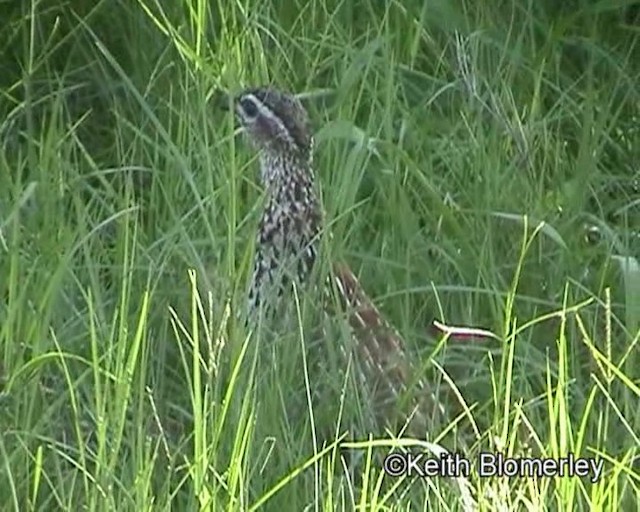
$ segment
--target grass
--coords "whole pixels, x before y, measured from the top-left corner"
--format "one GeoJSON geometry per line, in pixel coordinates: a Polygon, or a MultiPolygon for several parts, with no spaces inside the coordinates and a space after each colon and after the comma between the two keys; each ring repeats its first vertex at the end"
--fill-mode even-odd
{"type": "MultiPolygon", "coordinates": [[[[452,478],[404,479],[384,476],[380,454],[409,447],[416,453],[431,447],[425,439],[399,440],[383,432],[353,433],[364,407],[343,372],[315,380],[304,329],[280,340],[257,339],[235,320],[244,299],[260,192],[254,158],[233,136],[233,121],[211,105],[211,92],[268,82],[303,93],[318,131],[316,167],[333,236],[326,251],[350,263],[385,314],[408,339],[418,366],[455,384],[465,410],[458,427],[475,433],[466,454],[472,461],[482,452],[555,459],[571,453],[604,461],[601,478],[482,478],[475,468],[464,482],[480,510],[614,510],[631,508],[640,498],[638,462],[640,374],[639,170],[640,116],[637,6],[629,2],[423,2],[217,2],[17,2],[3,4],[0,145],[0,498],[5,510],[283,510],[471,509],[452,478]],[[433,320],[491,330],[499,339],[464,342],[428,335],[433,320]],[[337,399],[319,404],[312,396],[327,387],[337,399]]],[[[439,442],[439,432],[429,432],[428,442],[439,442]]]]}

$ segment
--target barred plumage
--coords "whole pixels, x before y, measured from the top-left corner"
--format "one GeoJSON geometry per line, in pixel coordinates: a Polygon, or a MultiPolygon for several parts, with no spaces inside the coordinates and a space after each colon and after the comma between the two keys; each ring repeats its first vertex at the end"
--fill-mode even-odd
{"type": "Polygon", "coordinates": [[[275,298],[284,294],[292,281],[301,286],[308,276],[316,260],[321,221],[321,210],[314,188],[314,177],[312,169],[312,157],[313,143],[307,113],[297,99],[274,89],[259,88],[245,91],[236,98],[235,105],[236,114],[253,146],[259,150],[261,181],[266,190],[266,203],[260,220],[256,243],[256,252],[249,296],[249,314],[254,317],[264,308],[273,309],[275,298]]]}
{"type": "Polygon", "coordinates": [[[441,403],[418,374],[409,360],[404,341],[398,332],[387,322],[362,288],[357,278],[346,265],[335,263],[333,267],[332,278],[338,290],[341,301],[348,314],[348,319],[355,342],[355,348],[367,382],[368,391],[373,400],[373,409],[375,417],[380,424],[391,424],[400,421],[412,435],[423,436],[428,428],[445,417],[445,411],[441,403]],[[406,398],[406,404],[399,402],[406,398]]]}
{"type": "MultiPolygon", "coordinates": [[[[266,204],[261,217],[258,230],[255,261],[249,295],[249,313],[253,318],[263,309],[273,309],[287,292],[292,282],[304,287],[316,259],[322,224],[322,211],[314,189],[314,175],[312,167],[313,139],[307,112],[295,96],[270,88],[257,88],[244,91],[234,99],[235,112],[251,144],[259,151],[261,180],[266,192],[266,204]]],[[[404,340],[384,319],[362,289],[357,279],[347,266],[335,263],[332,268],[332,281],[343,307],[347,312],[363,377],[373,401],[372,407],[379,422],[383,424],[397,424],[398,420],[408,421],[413,433],[423,435],[430,422],[428,417],[437,416],[443,411],[437,401],[428,391],[424,382],[415,376],[406,354],[404,340]],[[408,391],[413,397],[409,410],[398,411],[399,401],[408,391]]]]}

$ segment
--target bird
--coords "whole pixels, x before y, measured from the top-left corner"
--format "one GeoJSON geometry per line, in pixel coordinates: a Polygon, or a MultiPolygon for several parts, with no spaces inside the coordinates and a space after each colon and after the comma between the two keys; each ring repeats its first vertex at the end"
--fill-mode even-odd
{"type": "MultiPolygon", "coordinates": [[[[238,123],[250,145],[259,155],[260,180],[265,196],[255,240],[256,245],[248,296],[247,310],[250,318],[278,317],[283,303],[291,303],[293,287],[307,291],[312,285],[311,275],[317,263],[321,239],[326,233],[313,165],[314,149],[313,131],[308,113],[299,99],[292,93],[270,86],[246,88],[229,99],[228,108],[233,109],[238,123]]],[[[445,409],[410,360],[406,342],[383,316],[365,291],[358,278],[345,262],[332,262],[322,296],[335,293],[340,308],[345,314],[351,334],[355,358],[376,423],[385,427],[403,427],[405,432],[422,437],[433,422],[444,419],[445,409]]]]}

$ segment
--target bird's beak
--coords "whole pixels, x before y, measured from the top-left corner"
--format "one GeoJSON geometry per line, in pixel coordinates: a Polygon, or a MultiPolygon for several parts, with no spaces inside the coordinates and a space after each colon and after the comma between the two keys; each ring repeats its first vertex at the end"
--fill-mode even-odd
{"type": "Polygon", "coordinates": [[[218,89],[212,93],[211,101],[214,107],[223,111],[234,114],[235,133],[238,133],[242,131],[242,125],[239,121],[236,111],[236,105],[234,96],[220,89],[218,89]]]}
{"type": "Polygon", "coordinates": [[[220,89],[218,89],[212,93],[212,102],[215,108],[226,111],[234,111],[234,99],[232,95],[220,89]]]}

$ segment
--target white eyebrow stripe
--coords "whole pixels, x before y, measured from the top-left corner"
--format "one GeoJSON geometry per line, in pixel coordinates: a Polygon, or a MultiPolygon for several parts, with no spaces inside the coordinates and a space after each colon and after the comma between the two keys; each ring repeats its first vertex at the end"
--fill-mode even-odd
{"type": "Polygon", "coordinates": [[[294,144],[295,142],[288,129],[279,117],[263,102],[253,94],[245,94],[238,103],[237,108],[240,114],[246,119],[242,105],[242,100],[250,100],[256,107],[261,115],[277,125],[279,133],[284,135],[288,143],[294,144]]]}

